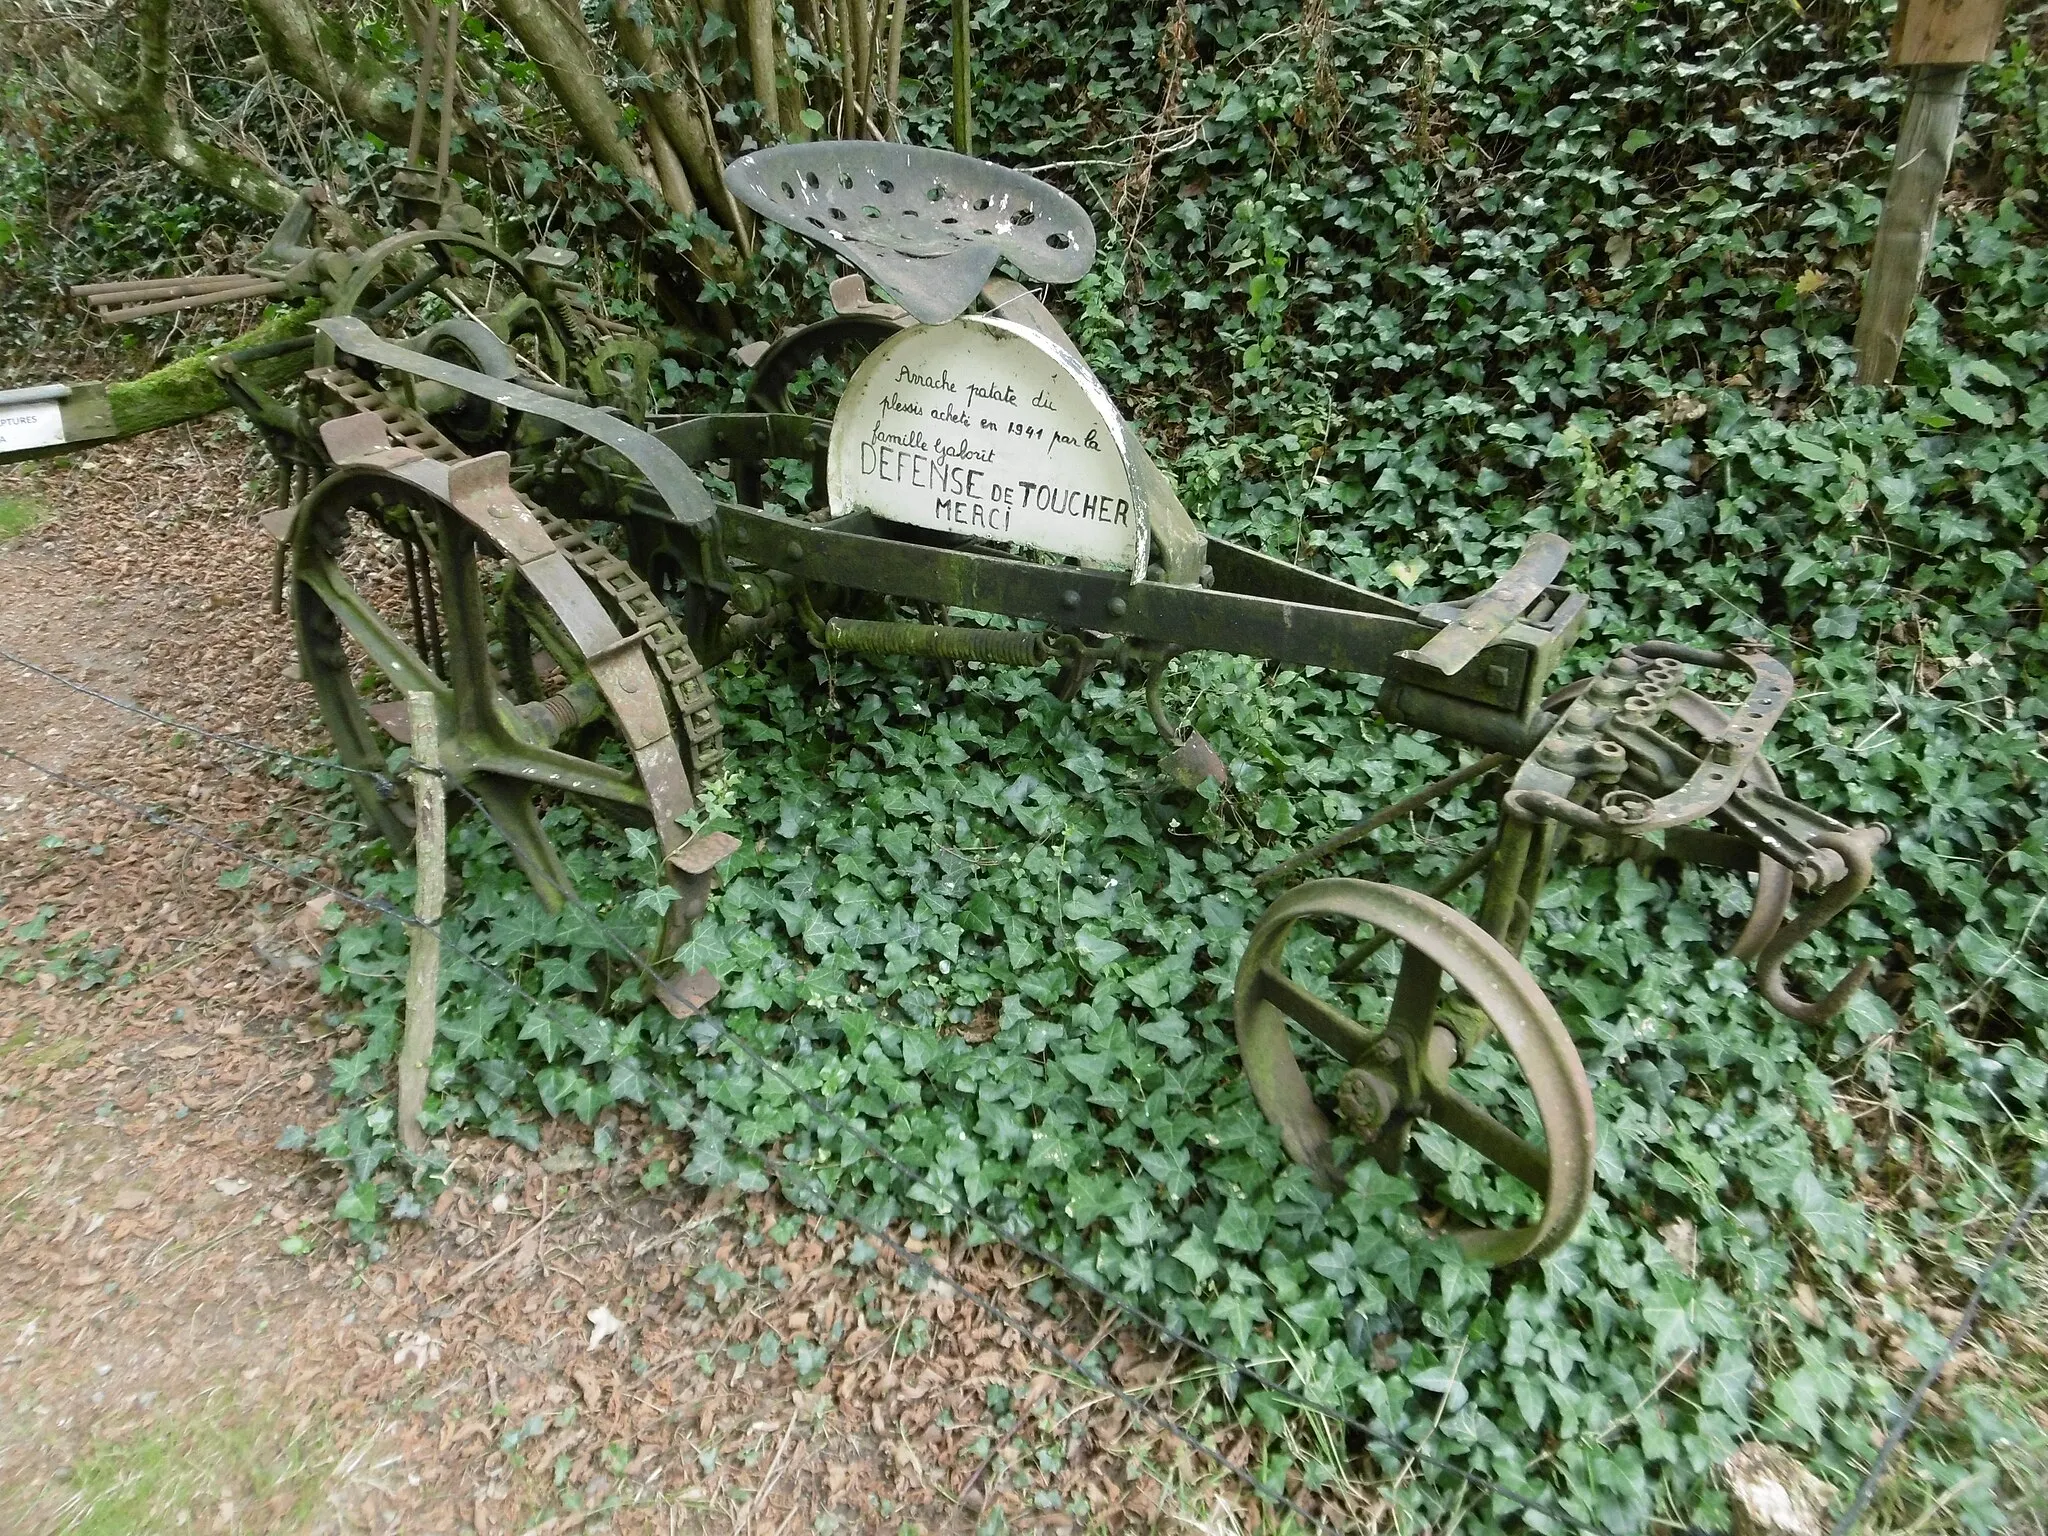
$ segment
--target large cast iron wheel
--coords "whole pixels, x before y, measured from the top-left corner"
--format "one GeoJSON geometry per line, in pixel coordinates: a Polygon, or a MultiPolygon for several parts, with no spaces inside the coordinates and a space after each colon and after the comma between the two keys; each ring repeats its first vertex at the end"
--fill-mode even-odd
{"type": "MultiPolygon", "coordinates": [[[[484,806],[544,904],[557,910],[572,887],[568,871],[542,820],[539,798],[571,797],[625,820],[653,824],[666,854],[689,841],[680,823],[694,802],[658,680],[630,641],[559,671],[555,689],[517,688],[502,661],[507,592],[531,613],[545,615],[555,643],[609,621],[596,597],[560,556],[525,564],[442,498],[388,469],[351,463],[335,471],[303,500],[292,532],[293,610],[302,665],[341,761],[354,768],[380,773],[408,729],[404,704],[409,693],[426,693],[434,702],[444,771],[484,806]],[[621,686],[633,702],[620,708],[621,686]]],[[[670,954],[704,907],[711,874],[669,865],[678,893],[660,943],[670,954]]],[[[372,822],[397,848],[411,842],[409,807],[364,774],[356,783],[372,822]]]]}
{"type": "Polygon", "coordinates": [[[1338,1137],[1346,1134],[1390,1171],[1400,1167],[1416,1127],[1429,1121],[1535,1192],[1541,1208],[1531,1225],[1504,1228],[1472,1224],[1446,1231],[1473,1258],[1494,1264],[1541,1257],[1568,1239],[1591,1201],[1595,1124],[1590,1090],[1575,1047],[1555,1011],[1528,972],[1506,949],[1462,913],[1416,891],[1352,879],[1325,879],[1303,885],[1277,900],[1256,928],[1238,973],[1234,1013],[1241,1056],[1256,1099],[1292,1157],[1332,1187],[1342,1187],[1338,1137]],[[1474,1061],[1492,1032],[1503,1041],[1532,1097],[1541,1131],[1541,1145],[1509,1126],[1453,1082],[1460,1067],[1474,1061]],[[1370,929],[1392,937],[1381,951],[1386,969],[1345,987],[1328,979],[1348,940],[1374,938],[1370,929]],[[1296,1030],[1326,1053],[1311,1069],[1327,1083],[1343,1067],[1334,1095],[1342,1129],[1333,1128],[1295,1051],[1296,1030]],[[1313,934],[1334,927],[1344,938],[1318,952],[1313,934]]]}

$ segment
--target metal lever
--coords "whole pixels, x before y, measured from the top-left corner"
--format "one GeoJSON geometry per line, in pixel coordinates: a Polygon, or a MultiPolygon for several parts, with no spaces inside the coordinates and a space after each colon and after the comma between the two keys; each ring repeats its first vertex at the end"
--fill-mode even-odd
{"type": "Polygon", "coordinates": [[[1486,591],[1467,603],[1444,628],[1419,648],[1398,652],[1400,658],[1428,667],[1447,677],[1455,675],[1498,639],[1533,606],[1560,573],[1572,547],[1567,540],[1553,533],[1540,533],[1529,539],[1515,565],[1486,591]]]}

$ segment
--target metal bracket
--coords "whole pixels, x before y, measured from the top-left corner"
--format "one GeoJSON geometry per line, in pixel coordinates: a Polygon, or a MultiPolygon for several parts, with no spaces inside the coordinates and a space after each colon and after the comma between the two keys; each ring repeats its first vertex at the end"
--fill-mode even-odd
{"type": "Polygon", "coordinates": [[[1529,539],[1514,566],[1489,589],[1455,611],[1456,616],[1421,648],[1400,652],[1401,658],[1430,668],[1446,676],[1455,675],[1501,637],[1531,609],[1562,570],[1571,550],[1569,542],[1557,534],[1543,533],[1529,539]]]}

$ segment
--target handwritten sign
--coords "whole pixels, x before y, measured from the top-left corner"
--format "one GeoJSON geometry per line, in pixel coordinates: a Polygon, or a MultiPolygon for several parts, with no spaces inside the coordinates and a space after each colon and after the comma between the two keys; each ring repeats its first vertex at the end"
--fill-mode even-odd
{"type": "Polygon", "coordinates": [[[887,521],[1023,547],[1117,570],[1143,570],[1149,537],[1143,500],[1135,491],[1126,426],[1099,383],[1082,363],[1041,333],[995,316],[969,316],[938,326],[910,328],[884,342],[858,368],[835,415],[828,458],[827,493],[835,515],[860,510],[887,521]]]}
{"type": "Polygon", "coordinates": [[[57,399],[42,400],[0,405],[0,453],[38,448],[65,441],[61,407],[57,399]]]}

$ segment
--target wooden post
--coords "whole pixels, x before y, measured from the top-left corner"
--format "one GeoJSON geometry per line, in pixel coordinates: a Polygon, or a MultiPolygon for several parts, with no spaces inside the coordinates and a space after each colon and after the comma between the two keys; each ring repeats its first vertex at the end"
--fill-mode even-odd
{"type": "Polygon", "coordinates": [[[405,1148],[416,1153],[424,1149],[425,1136],[421,1121],[429,1064],[436,1035],[440,958],[438,923],[442,916],[446,886],[446,821],[445,788],[439,774],[438,722],[432,695],[422,692],[408,694],[415,803],[416,924],[411,930],[405,1025],[398,1060],[398,1130],[405,1148]]]}
{"type": "Polygon", "coordinates": [[[970,0],[952,0],[952,71],[953,101],[952,105],[954,150],[963,155],[972,155],[971,60],[969,26],[970,0]]]}
{"type": "Polygon", "coordinates": [[[2004,0],[1902,0],[1893,35],[1891,64],[1908,71],[1912,82],[1886,196],[1867,271],[1855,343],[1860,384],[1887,384],[1894,374],[1938,219],[1941,193],[1946,183],[1972,65],[1989,58],[2003,22],[2004,0]]]}
{"type": "Polygon", "coordinates": [[[1935,65],[1916,68],[1884,204],[1867,269],[1855,342],[1859,384],[1889,384],[1898,361],[1938,219],[1940,195],[1945,184],[1965,96],[1969,65],[1935,65]]]}

